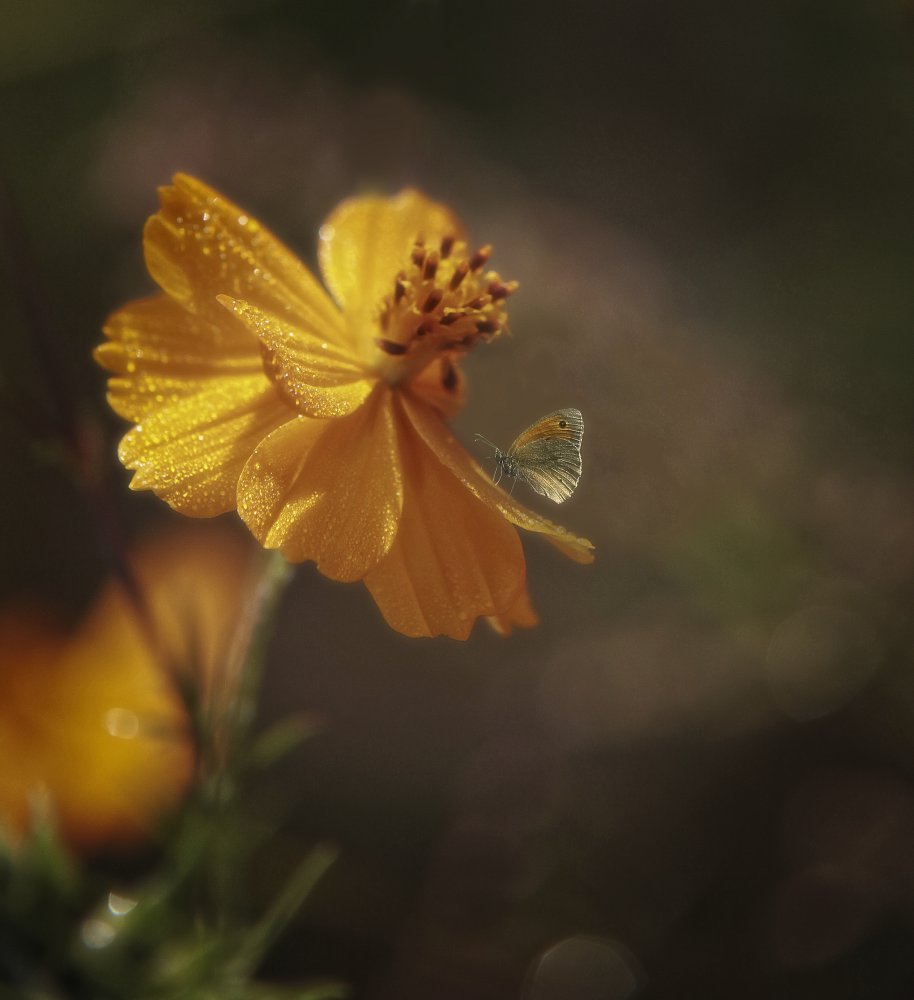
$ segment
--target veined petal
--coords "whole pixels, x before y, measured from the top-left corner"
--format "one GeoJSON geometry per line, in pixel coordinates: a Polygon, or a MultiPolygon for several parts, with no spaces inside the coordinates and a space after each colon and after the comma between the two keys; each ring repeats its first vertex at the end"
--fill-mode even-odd
{"type": "Polygon", "coordinates": [[[532,605],[527,587],[525,585],[521,590],[513,605],[503,614],[488,617],[487,620],[492,628],[501,636],[508,636],[517,628],[533,628],[539,623],[539,618],[532,605]]]}
{"type": "Polygon", "coordinates": [[[278,428],[257,448],[244,470],[238,485],[238,511],[263,546],[279,549],[289,561],[314,560],[322,574],[344,582],[361,579],[388,551],[396,534],[403,501],[402,475],[389,388],[380,384],[362,407],[344,419],[324,421],[300,417],[278,428]]]}
{"type": "Polygon", "coordinates": [[[149,219],[144,230],[144,246],[148,270],[164,291],[191,312],[212,319],[217,325],[231,323],[215,301],[220,293],[247,301],[279,315],[290,314],[312,329],[321,329],[327,339],[343,342],[347,331],[338,310],[310,271],[276,237],[228,199],[193,177],[177,174],[172,186],[159,188],[160,211],[149,219]]]}
{"type": "Polygon", "coordinates": [[[95,348],[94,356],[99,363],[117,376],[109,380],[108,399],[115,412],[132,421],[141,421],[150,413],[201,391],[201,380],[220,375],[252,375],[262,372],[263,364],[258,345],[240,325],[226,321],[216,325],[195,316],[166,296],[160,295],[128,304],[110,317],[104,328],[108,341],[95,348]]]}
{"type": "Polygon", "coordinates": [[[364,579],[389,626],[411,637],[444,635],[466,640],[478,615],[510,614],[525,582],[525,561],[518,534],[499,513],[479,502],[427,447],[400,408],[398,418],[404,473],[403,511],[395,541],[386,557],[364,579]]]}
{"type": "Polygon", "coordinates": [[[294,317],[280,317],[250,303],[219,295],[218,301],[236,316],[258,339],[262,348],[265,367],[280,391],[297,411],[309,417],[325,418],[345,416],[361,406],[378,380],[373,377],[367,377],[364,370],[348,351],[297,324],[294,317]]]}
{"type": "Polygon", "coordinates": [[[496,486],[454,437],[440,418],[429,406],[406,392],[402,392],[403,403],[410,420],[431,450],[471,493],[512,523],[526,530],[544,534],[548,541],[573,560],[582,563],[591,563],[594,557],[592,543],[526,508],[496,486]]]}
{"type": "Polygon", "coordinates": [[[135,471],[131,489],[151,489],[179,512],[192,516],[212,516],[235,508],[237,482],[244,465],[260,441],[289,418],[291,412],[267,377],[261,373],[254,375],[230,376],[198,380],[197,391],[150,411],[121,441],[118,454],[124,466],[135,471]]]}
{"type": "Polygon", "coordinates": [[[324,282],[341,308],[345,311],[350,330],[361,350],[371,345],[376,334],[376,313],[384,295],[391,291],[397,274],[406,264],[417,238],[422,236],[429,246],[439,243],[443,236],[463,237],[462,226],[446,206],[432,201],[417,191],[408,189],[393,197],[357,197],[342,202],[328,217],[320,230],[319,263],[324,282]]]}

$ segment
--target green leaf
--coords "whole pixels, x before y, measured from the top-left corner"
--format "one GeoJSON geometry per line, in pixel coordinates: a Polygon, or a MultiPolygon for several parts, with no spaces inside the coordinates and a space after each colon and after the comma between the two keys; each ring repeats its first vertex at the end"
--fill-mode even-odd
{"type": "Polygon", "coordinates": [[[249,975],[256,969],[268,949],[276,940],[300,908],[316,884],[336,859],[338,852],[332,845],[326,844],[315,847],[294,873],[286,886],[263,917],[246,935],[232,967],[238,972],[249,975]]]}
{"type": "Polygon", "coordinates": [[[260,735],[251,748],[247,763],[254,768],[264,768],[280,760],[302,743],[320,732],[324,726],[312,715],[303,713],[282,720],[260,735]]]}

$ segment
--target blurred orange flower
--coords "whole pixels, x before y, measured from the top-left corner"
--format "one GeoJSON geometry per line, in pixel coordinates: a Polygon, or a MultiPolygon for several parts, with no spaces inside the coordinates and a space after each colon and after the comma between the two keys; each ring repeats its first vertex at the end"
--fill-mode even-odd
{"type": "Polygon", "coordinates": [[[178,511],[203,518],[236,508],[258,540],[293,561],[313,560],[323,574],[340,581],[364,580],[390,626],[408,635],[467,637],[478,616],[489,616],[500,631],[536,622],[526,591],[524,554],[514,525],[540,533],[577,562],[591,562],[593,545],[519,505],[496,486],[449,432],[446,422],[463,404],[464,387],[457,363],[475,344],[496,338],[506,326],[505,302],[516,286],[485,270],[490,248],[469,252],[461,226],[448,209],[409,189],[392,198],[360,197],[341,203],[320,228],[319,263],[331,299],[307,268],[250,216],[198,180],[178,174],[172,186],[160,190],[161,210],[146,223],[144,242],[148,270],[165,293],[123,307],[109,319],[96,359],[111,372],[108,397],[114,411],[136,424],[120,444],[119,458],[134,473],[132,489],[152,489],[178,511]]]}
{"type": "Polygon", "coordinates": [[[42,614],[13,607],[0,612],[0,801],[0,826],[17,841],[47,806],[67,841],[82,849],[129,843],[148,835],[158,818],[178,804],[193,775],[194,753],[187,714],[173,679],[185,686],[197,684],[207,710],[218,713],[235,681],[231,670],[246,642],[246,626],[242,611],[254,585],[252,553],[221,533],[183,533],[140,551],[134,565],[146,612],[144,625],[119,582],[110,582],[76,630],[68,634],[42,614]]]}

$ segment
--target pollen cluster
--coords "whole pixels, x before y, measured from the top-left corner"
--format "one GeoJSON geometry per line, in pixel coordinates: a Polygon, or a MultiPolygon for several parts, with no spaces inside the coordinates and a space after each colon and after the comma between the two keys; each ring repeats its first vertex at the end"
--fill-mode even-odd
{"type": "Polygon", "coordinates": [[[392,290],[381,302],[378,319],[380,334],[374,342],[390,358],[399,358],[406,362],[405,368],[414,371],[425,365],[438,353],[460,355],[472,349],[479,340],[487,342],[500,334],[507,326],[505,299],[517,289],[517,282],[503,282],[495,271],[484,271],[492,249],[487,245],[470,254],[465,243],[447,234],[436,247],[429,248],[421,236],[416,239],[407,266],[396,275],[392,290]]]}

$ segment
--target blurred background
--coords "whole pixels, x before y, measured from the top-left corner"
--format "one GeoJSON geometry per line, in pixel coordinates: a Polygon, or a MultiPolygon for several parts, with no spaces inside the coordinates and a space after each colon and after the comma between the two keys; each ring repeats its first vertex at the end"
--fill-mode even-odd
{"type": "MultiPolygon", "coordinates": [[[[335,585],[303,565],[284,598],[264,684],[263,725],[294,711],[312,713],[322,731],[267,776],[261,795],[283,805],[280,829],[261,859],[254,886],[275,884],[308,843],[331,840],[342,854],[264,966],[265,977],[336,976],[369,1000],[908,997],[914,992],[914,483],[913,479],[914,9],[909,0],[658,3],[456,5],[428,0],[382,0],[371,5],[260,0],[157,2],[35,0],[6,5],[0,37],[0,166],[3,190],[0,561],[3,603],[28,601],[76,624],[110,575],[116,537],[137,544],[182,522],[151,494],[131,494],[114,452],[124,426],[104,405],[104,375],[89,358],[109,311],[154,289],[142,263],[141,230],[159,186],[184,169],[225,192],[313,264],[320,220],[348,194],[414,185],[455,208],[475,242],[494,244],[493,267],[521,285],[511,304],[512,334],[469,358],[470,400],[455,427],[468,446],[477,430],[503,445],[548,409],[573,405],[585,413],[584,478],[560,511],[529,493],[523,501],[595,541],[597,563],[576,567],[534,538],[524,539],[539,628],[500,640],[481,623],[467,643],[407,640],[387,629],[364,588],[335,585]]],[[[247,545],[233,514],[221,526],[247,545]]]]}

